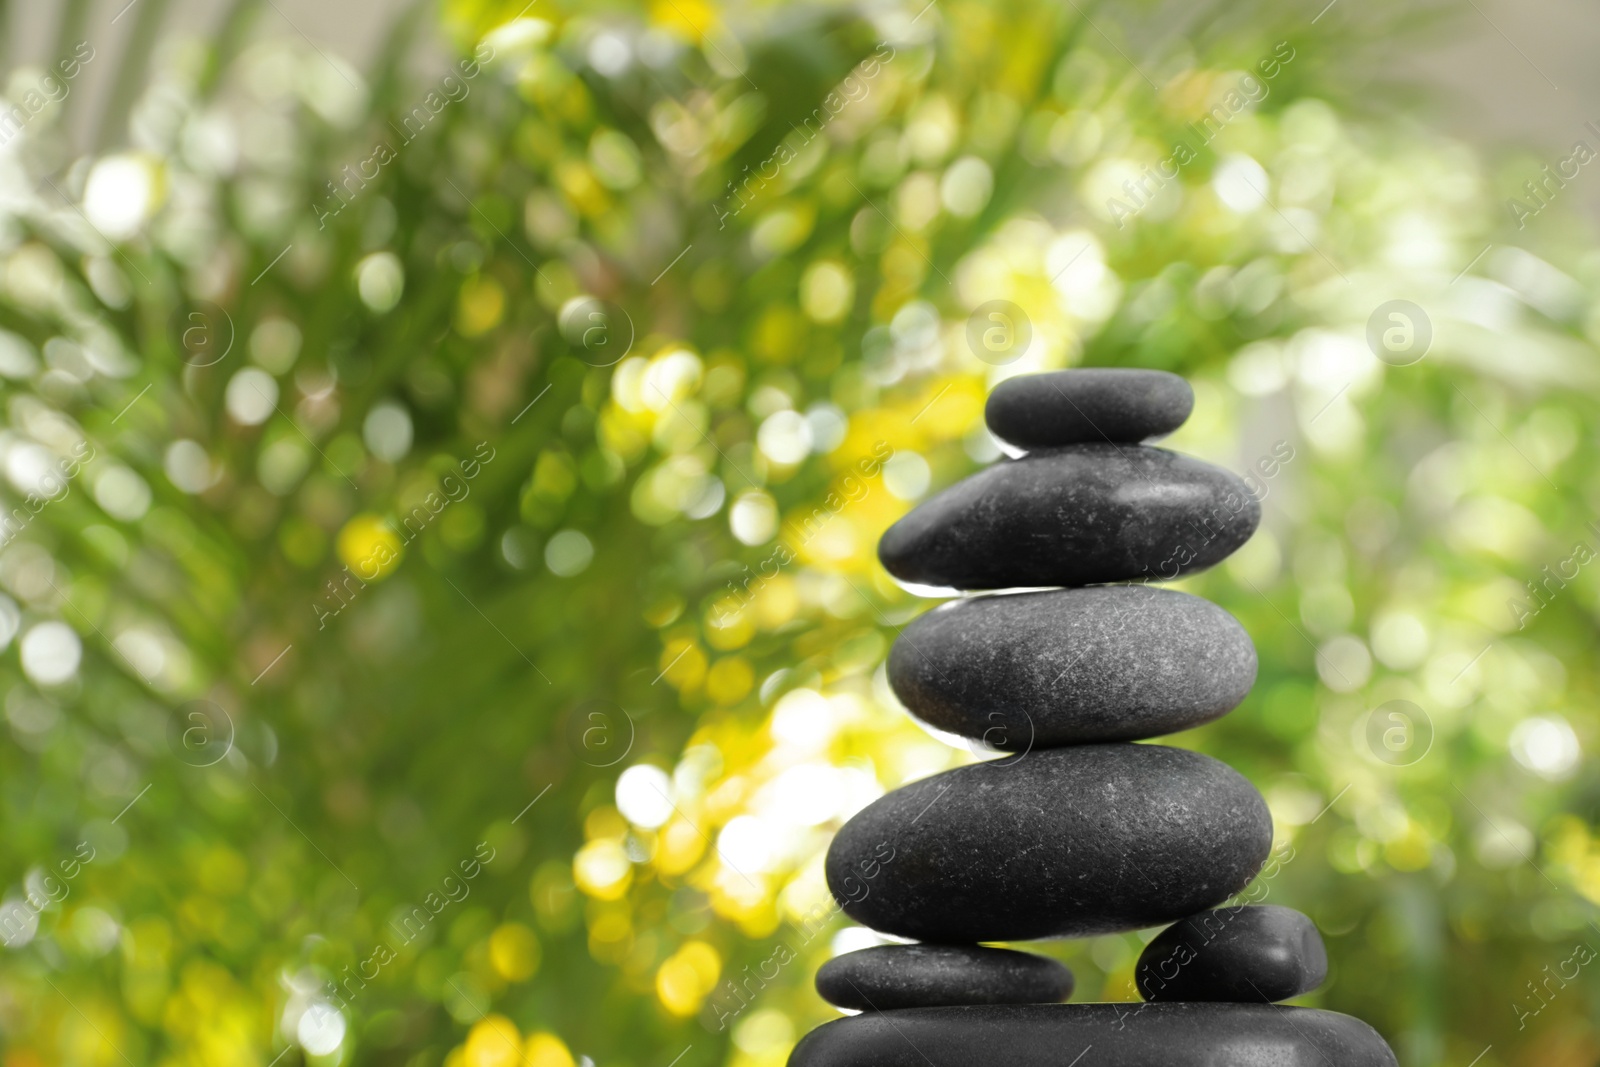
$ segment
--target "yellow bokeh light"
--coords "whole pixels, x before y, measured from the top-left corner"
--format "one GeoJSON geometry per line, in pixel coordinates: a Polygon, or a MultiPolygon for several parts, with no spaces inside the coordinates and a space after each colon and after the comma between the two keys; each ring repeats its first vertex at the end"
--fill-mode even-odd
{"type": "Polygon", "coordinates": [[[625,895],[632,881],[632,865],[619,842],[613,839],[600,839],[590,842],[578,851],[574,860],[574,878],[579,888],[592,898],[608,901],[617,900],[625,895]]]}
{"type": "Polygon", "coordinates": [[[516,1026],[510,1019],[500,1015],[488,1015],[475,1024],[469,1033],[464,1048],[464,1067],[522,1067],[523,1052],[521,1035],[516,1026]]]}
{"type": "Polygon", "coordinates": [[[522,981],[532,976],[538,969],[541,958],[540,944],[533,931],[525,925],[513,922],[504,924],[497,928],[491,936],[489,943],[489,956],[491,964],[499,975],[509,981],[522,981]]]}
{"type": "Polygon", "coordinates": [[[527,1040],[523,1067],[574,1067],[575,1061],[566,1044],[556,1035],[543,1031],[530,1034],[527,1040]]]}
{"type": "Polygon", "coordinates": [[[456,322],[459,332],[465,337],[476,337],[488,332],[500,323],[505,309],[505,293],[500,284],[492,278],[478,277],[469,280],[462,286],[458,300],[456,322]]]}
{"type": "Polygon", "coordinates": [[[662,874],[670,876],[688,872],[705,852],[705,839],[695,827],[684,819],[674,819],[659,833],[656,867],[662,874]]]}
{"type": "Polygon", "coordinates": [[[730,598],[723,598],[708,613],[705,631],[707,642],[718,650],[727,651],[746,646],[755,634],[755,625],[750,613],[742,610],[737,610],[737,602],[733,605],[735,610],[728,610],[730,598]]]}
{"type": "Polygon", "coordinates": [[[714,949],[703,941],[688,941],[661,965],[656,975],[656,992],[664,1007],[673,1014],[682,1017],[691,1016],[697,1011],[704,999],[715,987],[721,971],[721,958],[714,949]]]}
{"type": "Polygon", "coordinates": [[[657,0],[651,7],[650,15],[652,23],[696,41],[702,39],[715,23],[715,11],[706,0],[657,0]]]}
{"type": "Polygon", "coordinates": [[[731,705],[740,701],[750,692],[754,684],[754,673],[747,660],[739,656],[731,656],[718,661],[709,672],[706,685],[707,695],[718,704],[731,705]]]}
{"type": "Polygon", "coordinates": [[[708,666],[706,654],[691,640],[679,638],[668,642],[659,657],[658,667],[666,681],[681,692],[687,692],[697,689],[704,680],[708,666]]]}
{"type": "Polygon", "coordinates": [[[404,553],[403,542],[393,528],[381,517],[368,513],[362,513],[351,518],[340,531],[337,540],[338,555],[350,572],[362,581],[371,581],[385,577],[399,565],[404,553]]]}

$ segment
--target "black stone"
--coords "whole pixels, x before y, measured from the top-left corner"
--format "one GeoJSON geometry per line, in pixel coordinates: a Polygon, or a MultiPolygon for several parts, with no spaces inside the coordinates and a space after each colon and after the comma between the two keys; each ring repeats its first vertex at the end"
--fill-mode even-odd
{"type": "Polygon", "coordinates": [[[1152,1004],[1097,1003],[1045,1005],[998,1005],[911,1009],[864,1014],[831,1022],[807,1034],[792,1051],[788,1067],[1074,1067],[1301,1067],[1397,1067],[1394,1055],[1375,1030],[1354,1017],[1321,1010],[1266,1005],[1174,1003],[1152,1004]]]}
{"type": "Polygon", "coordinates": [[[1290,999],[1317,988],[1326,979],[1327,956],[1320,934],[1309,918],[1294,909],[1272,905],[1221,908],[1190,917],[1169,927],[1147,945],[1136,967],[1136,984],[1147,1001],[1219,1001],[1256,1004],[1290,999]]]}
{"type": "Polygon", "coordinates": [[[1086,585],[1139,579],[1166,580],[1219,563],[1244,543],[1260,521],[1260,504],[1237,475],[1201,461],[1145,445],[1075,445],[994,464],[926,501],[886,530],[879,544],[879,558],[890,573],[904,582],[939,588],[972,589],[1086,585]]]}
{"type": "Polygon", "coordinates": [[[1040,750],[943,772],[901,787],[860,810],[835,836],[824,863],[829,887],[849,917],[874,929],[923,941],[959,943],[1092,935],[1166,924],[1222,903],[1248,883],[1268,855],[1273,828],[1267,807],[1253,786],[1229,766],[1196,752],[1156,745],[1115,743],[1040,750]]]}
{"type": "Polygon", "coordinates": [[[1194,407],[1194,394],[1188,382],[1173,373],[1154,370],[1119,368],[1087,368],[1023,375],[1004,380],[991,393],[986,404],[986,422],[994,435],[1025,449],[1083,443],[1132,443],[1172,432],[1184,423],[1194,407]]]}
{"type": "Polygon", "coordinates": [[[1058,961],[1030,953],[987,947],[912,944],[879,946],[846,953],[825,963],[816,974],[816,989],[823,998],[836,1006],[865,1011],[952,1005],[1057,1003],[1066,999],[1075,987],[1072,972],[1058,961]]]}
{"type": "Polygon", "coordinates": [[[1249,635],[1228,612],[1207,600],[1172,590],[1132,585],[967,598],[943,605],[906,626],[890,651],[886,673],[895,693],[911,712],[938,729],[981,740],[991,748],[1011,751],[1093,741],[1142,739],[1191,728],[1222,716],[1244,699],[1255,679],[1258,661],[1249,635]]]}

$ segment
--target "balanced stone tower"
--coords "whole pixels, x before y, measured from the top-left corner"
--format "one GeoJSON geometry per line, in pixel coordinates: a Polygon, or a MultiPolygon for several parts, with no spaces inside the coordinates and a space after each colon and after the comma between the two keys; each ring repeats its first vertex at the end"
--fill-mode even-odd
{"type": "Polygon", "coordinates": [[[1139,442],[1176,430],[1194,407],[1189,384],[1165,372],[1095,369],[1028,375],[1007,380],[991,393],[985,414],[991,431],[1024,455],[992,466],[922,504],[884,533],[879,558],[906,585],[959,591],[1034,590],[956,599],[906,626],[889,654],[889,683],[909,710],[935,728],[982,742],[1001,757],[935,775],[894,790],[857,814],[839,832],[825,860],[829,887],[847,914],[870,928],[913,941],[845,953],[820,968],[816,986],[825,1000],[860,1013],[819,1027],[797,1044],[790,1067],[1393,1067],[1395,1056],[1375,1031],[1353,1017],[1278,1003],[1317,988],[1328,962],[1319,934],[1307,916],[1279,905],[1221,906],[1250,883],[1268,856],[1273,830],[1266,803],[1249,781],[1216,759],[1179,748],[1133,742],[1215,721],[1240,703],[1254,682],[1258,662],[1249,636],[1228,612],[1198,597],[1141,583],[1176,578],[1220,562],[1252,536],[1260,506],[1241,480],[1223,469],[1139,442]],[[1142,952],[1134,975],[1145,1004],[1067,1003],[1073,975],[1053,959],[981,943],[1105,934],[1169,924],[1142,952]]]}

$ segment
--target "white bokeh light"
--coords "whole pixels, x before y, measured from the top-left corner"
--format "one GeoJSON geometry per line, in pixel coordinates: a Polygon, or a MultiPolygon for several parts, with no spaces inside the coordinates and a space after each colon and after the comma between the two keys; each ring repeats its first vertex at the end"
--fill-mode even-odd
{"type": "Polygon", "coordinates": [[[762,491],[750,491],[739,495],[729,511],[730,532],[745,545],[760,545],[771,539],[776,532],[777,524],[777,509],[771,497],[762,491]]]}
{"type": "Polygon", "coordinates": [[[784,410],[773,414],[763,421],[757,435],[757,442],[761,452],[776,463],[791,465],[799,463],[809,455],[813,441],[811,427],[806,417],[792,410],[784,410]]]}
{"type": "Polygon", "coordinates": [[[168,478],[176,488],[186,493],[195,494],[202,492],[214,484],[219,472],[213,469],[209,456],[199,443],[188,439],[179,439],[170,444],[165,453],[163,466],[168,478]]]}
{"type": "Polygon", "coordinates": [[[562,577],[570,577],[581,573],[589,567],[594,557],[594,547],[589,538],[580,531],[568,529],[556,532],[550,539],[545,548],[544,556],[546,564],[552,573],[562,577]]]}
{"type": "Polygon", "coordinates": [[[59,685],[74,677],[81,661],[82,645],[76,633],[64,623],[57,621],[47,621],[34,626],[24,635],[20,647],[21,663],[26,676],[40,685],[59,685]]]}
{"type": "Polygon", "coordinates": [[[1581,756],[1581,748],[1577,736],[1565,719],[1555,715],[1531,717],[1519,723],[1511,734],[1510,745],[1512,756],[1522,767],[1547,780],[1561,780],[1571,776],[1577,767],[1581,756]]]}
{"type": "Polygon", "coordinates": [[[245,368],[232,377],[225,390],[225,406],[231,418],[242,425],[252,426],[262,424],[275,410],[279,394],[278,384],[271,375],[257,368],[245,368]]]}
{"type": "Polygon", "coordinates": [[[337,1009],[325,1003],[318,1002],[312,1004],[301,1016],[296,1028],[296,1036],[299,1043],[306,1052],[315,1056],[329,1055],[338,1049],[342,1043],[346,1032],[346,1024],[343,1016],[337,1009]]]}
{"type": "Polygon", "coordinates": [[[393,463],[404,457],[409,451],[413,441],[413,424],[408,412],[396,402],[382,402],[372,408],[363,422],[363,440],[374,456],[387,462],[393,463]]]}
{"type": "Polygon", "coordinates": [[[375,312],[382,313],[390,310],[397,305],[404,291],[404,269],[398,257],[389,252],[378,252],[364,258],[358,265],[356,271],[358,293],[363,303],[375,312]]]}
{"type": "Polygon", "coordinates": [[[739,815],[729,821],[722,829],[717,840],[717,852],[724,862],[735,871],[747,875],[766,873],[780,857],[775,847],[777,838],[771,826],[751,815],[739,815]]]}
{"type": "Polygon", "coordinates": [[[1266,203],[1270,181],[1265,169],[1254,159],[1245,155],[1232,155],[1225,158],[1215,170],[1212,180],[1212,187],[1219,199],[1231,210],[1240,214],[1252,213],[1266,203]]]}
{"type": "Polygon", "coordinates": [[[655,829],[665,824],[674,812],[670,797],[671,783],[667,772],[646,763],[627,768],[618,778],[615,790],[615,801],[618,809],[629,822],[643,829],[655,829]]]}
{"type": "Polygon", "coordinates": [[[150,488],[139,475],[129,468],[119,465],[105,468],[94,481],[93,494],[96,503],[109,515],[120,520],[129,522],[136,521],[144,516],[151,506],[152,496],[150,488]]]}
{"type": "Polygon", "coordinates": [[[890,494],[900,500],[909,501],[917,500],[926,493],[931,483],[931,467],[919,453],[901,450],[888,460],[883,467],[884,484],[890,494]]]}
{"type": "Polygon", "coordinates": [[[107,238],[114,241],[127,239],[137,234],[155,207],[157,192],[156,176],[150,165],[139,158],[128,155],[116,155],[100,160],[91,170],[85,186],[83,209],[90,223],[107,238]]]}

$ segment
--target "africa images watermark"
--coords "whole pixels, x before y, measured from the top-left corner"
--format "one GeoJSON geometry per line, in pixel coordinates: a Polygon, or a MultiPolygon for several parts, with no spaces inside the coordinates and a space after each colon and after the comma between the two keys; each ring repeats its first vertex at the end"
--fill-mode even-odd
{"type": "Polygon", "coordinates": [[[49,505],[69,496],[72,480],[97,456],[94,448],[86,441],[80,441],[73,449],[71,457],[58,459],[38,480],[38,492],[27,492],[21,504],[5,512],[0,512],[0,548],[10,543],[49,505]]]}
{"type": "Polygon", "coordinates": [[[96,857],[96,850],[86,841],[80,841],[73,852],[76,858],[58,861],[57,867],[61,875],[60,880],[51,874],[44,874],[25,889],[25,899],[21,901],[10,899],[0,904],[0,938],[7,947],[17,947],[28,942],[37,929],[40,915],[48,908],[65,900],[70,892],[69,883],[96,857]]]}
{"type": "MultiPolygon", "coordinates": [[[[1566,558],[1542,568],[1538,580],[1525,582],[1527,599],[1512,598],[1508,599],[1508,607],[1518,630],[1524,629],[1578,576],[1582,568],[1596,558],[1596,550],[1582,540],[1574,543],[1572,550],[1566,558]]],[[[1590,530],[1600,535],[1600,521],[1589,523],[1590,530]]]]}
{"type": "MultiPolygon", "coordinates": [[[[1524,181],[1522,189],[1528,200],[1508,198],[1507,207],[1519,230],[1525,229],[1529,220],[1537,216],[1555,200],[1558,193],[1566,188],[1567,183],[1579,177],[1582,168],[1597,158],[1600,154],[1583,139],[1573,143],[1570,153],[1553,164],[1545,164],[1541,170],[1541,177],[1524,181]]],[[[1600,137],[1600,125],[1590,119],[1584,128],[1600,137]]]]}
{"type": "MultiPolygon", "coordinates": [[[[447,74],[441,79],[438,89],[429,91],[418,105],[414,106],[400,118],[401,126],[389,125],[399,136],[399,148],[409,145],[450,105],[466,98],[472,88],[469,84],[495,56],[493,47],[483,42],[477,47],[472,58],[460,60],[455,69],[460,72],[447,74]]],[[[382,168],[398,158],[398,150],[387,141],[378,141],[365,159],[343,168],[336,183],[331,180],[326,182],[327,196],[313,207],[319,230],[324,229],[328,220],[337,216],[378,178],[382,168]]]]}
{"type": "Polygon", "coordinates": [[[1181,168],[1198,159],[1199,152],[1213,141],[1221,131],[1250,106],[1262,102],[1270,93],[1270,84],[1297,55],[1295,50],[1287,40],[1278,43],[1270,56],[1256,62],[1261,78],[1247,72],[1198,122],[1188,122],[1183,138],[1175,143],[1170,154],[1153,168],[1147,165],[1137,180],[1129,179],[1122,184],[1129,200],[1113,197],[1107,199],[1106,212],[1119,229],[1125,228],[1127,220],[1137,215],[1171,182],[1177,178],[1181,168]]]}
{"type": "Polygon", "coordinates": [[[762,586],[776,577],[782,569],[797,558],[797,550],[815,538],[827,524],[849,505],[865,499],[872,489],[864,480],[875,477],[894,454],[893,447],[880,440],[874,446],[869,456],[858,461],[855,466],[857,474],[847,474],[841,479],[838,490],[828,492],[819,506],[815,507],[798,526],[799,540],[792,546],[781,541],[766,558],[757,564],[754,572],[746,565],[742,582],[728,581],[729,594],[717,602],[716,625],[724,625],[751,603],[762,586]]]}
{"type": "MultiPolygon", "coordinates": [[[[761,964],[746,966],[738,981],[729,978],[706,1005],[707,1012],[715,1012],[716,1031],[724,1031],[756,998],[757,994],[776,978],[783,967],[799,957],[796,949],[786,942],[780,942],[761,964]],[[725,996],[726,1000],[719,1004],[717,999],[725,996]]],[[[882,841],[874,849],[872,856],[858,861],[856,873],[845,876],[840,887],[849,903],[859,903],[870,895],[871,888],[867,883],[875,879],[887,864],[895,859],[897,851],[889,841],[882,841]]],[[[800,934],[799,947],[804,949],[843,909],[843,904],[835,897],[826,904],[815,904],[796,924],[800,934]]]]}
{"type": "Polygon", "coordinates": [[[60,103],[70,95],[71,83],[81,72],[82,68],[95,58],[95,50],[85,41],[78,41],[70,57],[58,61],[51,70],[40,77],[35,85],[24,90],[17,101],[7,106],[0,106],[0,146],[7,144],[52,103],[60,103]]]}
{"type": "Polygon", "coordinates": [[[1155,567],[1147,567],[1147,576],[1159,580],[1174,580],[1199,556],[1206,546],[1231,527],[1231,521],[1253,501],[1259,505],[1270,493],[1269,481],[1277,476],[1297,456],[1294,447],[1281,439],[1247,471],[1242,480],[1247,492],[1242,495],[1230,489],[1223,497],[1221,509],[1213,508],[1201,517],[1189,516],[1184,520],[1196,536],[1196,540],[1187,540],[1178,544],[1172,554],[1155,567]]]}
{"type": "Polygon", "coordinates": [[[330,1005],[347,1012],[349,1007],[346,1001],[365,989],[367,983],[375,980],[383,967],[398,958],[400,951],[421,936],[438,916],[454,903],[461,903],[471,894],[470,884],[497,855],[497,851],[486,842],[479,842],[472,856],[458,862],[460,877],[453,873],[444,876],[437,891],[428,891],[421,904],[398,911],[387,925],[397,938],[378,943],[364,960],[342,969],[340,976],[325,983],[323,993],[330,1005]]]}
{"type": "MultiPolygon", "coordinates": [[[[455,469],[461,474],[447,473],[441,478],[439,489],[430,491],[401,518],[401,534],[405,544],[411,544],[451,504],[466,499],[471,493],[471,483],[496,456],[497,452],[485,441],[475,446],[474,457],[458,462],[455,469]]],[[[348,564],[341,568],[342,577],[328,578],[323,602],[311,604],[319,622],[318,631],[325,629],[330,619],[340,614],[368,584],[399,560],[399,552],[386,540],[379,540],[362,560],[357,563],[354,573],[348,564]]]]}
{"type": "Polygon", "coordinates": [[[733,194],[712,207],[719,220],[719,229],[725,228],[727,220],[740,214],[748,204],[745,194],[750,193],[753,182],[757,194],[778,177],[783,167],[791,162],[850,104],[864,99],[870,91],[870,82],[878,76],[884,64],[892,61],[897,54],[894,48],[885,42],[858,64],[798,127],[793,127],[794,135],[785,138],[772,153],[736,186],[733,179],[727,183],[733,194]],[[730,210],[720,209],[734,197],[738,197],[738,205],[730,210]]]}

